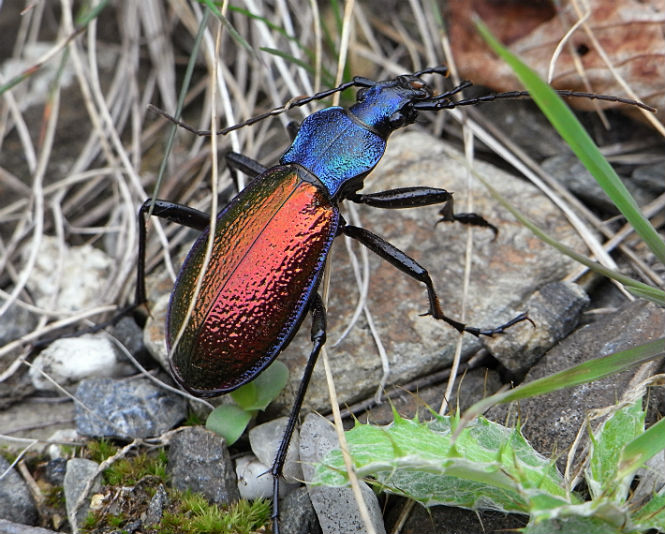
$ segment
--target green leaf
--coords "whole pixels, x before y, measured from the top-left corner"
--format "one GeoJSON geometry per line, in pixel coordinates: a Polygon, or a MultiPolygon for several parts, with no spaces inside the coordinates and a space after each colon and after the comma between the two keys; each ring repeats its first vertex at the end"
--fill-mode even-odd
{"type": "MultiPolygon", "coordinates": [[[[394,423],[386,427],[359,425],[347,433],[347,440],[358,476],[372,477],[375,484],[391,492],[415,499],[427,506],[442,504],[472,509],[489,509],[528,514],[531,508],[559,506],[578,502],[576,498],[563,488],[562,480],[553,463],[536,452],[524,439],[519,430],[506,428],[481,417],[462,430],[456,441],[452,442],[453,420],[447,417],[438,417],[431,423],[403,419],[396,415],[394,423]]],[[[314,483],[339,486],[347,483],[341,451],[332,451],[316,469],[314,483]]]]}
{"type": "Polygon", "coordinates": [[[648,459],[665,450],[665,418],[661,418],[658,422],[654,424],[647,430],[641,433],[631,442],[624,448],[620,462],[620,468],[618,476],[627,476],[631,475],[645,464],[648,459]]]}
{"type": "Polygon", "coordinates": [[[618,503],[623,501],[627,498],[634,472],[630,472],[623,475],[619,474],[621,460],[625,446],[643,433],[646,412],[642,408],[642,399],[638,400],[621,408],[609,419],[605,422],[597,434],[593,435],[590,463],[587,471],[586,480],[593,498],[599,498],[603,496],[614,498],[618,503]]]}
{"type": "Polygon", "coordinates": [[[223,437],[227,445],[231,445],[237,441],[244,431],[251,420],[252,414],[234,405],[229,404],[219,406],[212,411],[209,415],[206,422],[206,428],[214,432],[223,437]]]}
{"type": "Polygon", "coordinates": [[[655,495],[641,508],[633,515],[633,520],[638,527],[643,530],[655,529],[661,532],[665,532],[665,492],[658,495],[655,495]]]}
{"type": "Polygon", "coordinates": [[[269,367],[257,376],[254,380],[232,392],[231,395],[235,402],[242,408],[249,411],[264,410],[279,394],[284,388],[288,381],[288,367],[279,360],[275,360],[269,367]]]}

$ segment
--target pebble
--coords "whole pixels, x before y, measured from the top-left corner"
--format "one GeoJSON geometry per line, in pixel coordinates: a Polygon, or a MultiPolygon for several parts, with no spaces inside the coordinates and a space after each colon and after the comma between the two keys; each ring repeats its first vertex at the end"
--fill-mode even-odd
{"type": "Polygon", "coordinates": [[[240,497],[232,462],[226,445],[220,436],[202,427],[185,427],[172,438],[168,453],[168,469],[173,487],[180,490],[189,490],[201,493],[210,501],[214,503],[229,503],[236,502],[240,497]]]}
{"type": "MultiPolygon", "coordinates": [[[[250,445],[254,454],[265,466],[272,466],[283,437],[288,421],[288,417],[282,417],[254,427],[249,431],[250,445]]],[[[301,465],[299,459],[299,431],[295,429],[292,436],[283,470],[284,481],[294,483],[292,482],[300,483],[303,479],[303,475],[301,465]]]]}
{"type": "Polygon", "coordinates": [[[81,496],[90,480],[96,479],[78,511],[77,511],[75,519],[78,526],[87,516],[90,506],[90,500],[93,494],[101,488],[100,476],[97,474],[98,464],[91,460],[80,458],[71,458],[67,463],[63,484],[67,513],[71,526],[72,522],[74,509],[78,500],[81,496]]]}
{"type": "MultiPolygon", "coordinates": [[[[341,534],[363,532],[365,528],[352,489],[348,487],[336,487],[312,486],[308,484],[307,487],[312,504],[316,512],[323,534],[341,534]]],[[[300,453],[303,471],[306,483],[313,475],[315,463],[321,461],[330,450],[339,446],[334,428],[324,417],[310,413],[305,419],[300,432],[300,453]]],[[[380,507],[377,496],[365,482],[359,481],[363,497],[368,509],[371,521],[377,534],[385,534],[385,528],[380,507]]]]}
{"type": "Polygon", "coordinates": [[[139,378],[117,380],[106,378],[94,378],[81,381],[76,391],[76,397],[87,409],[77,402],[76,409],[76,424],[78,433],[87,436],[129,439],[153,437],[158,436],[172,428],[186,417],[186,402],[183,397],[173,392],[163,389],[147,378],[139,378]]]}
{"type": "Polygon", "coordinates": [[[87,334],[77,337],[62,338],[54,341],[36,357],[29,371],[30,377],[35,389],[57,391],[56,385],[44,375],[44,373],[61,386],[72,384],[86,378],[97,377],[117,377],[126,376],[136,371],[125,359],[118,357],[117,350],[112,342],[102,333],[96,334],[87,334]]]}
{"type": "Polygon", "coordinates": [[[27,485],[23,479],[4,457],[0,454],[0,498],[0,519],[4,519],[9,521],[29,525],[35,525],[38,519],[38,515],[36,507],[27,485]]]}
{"type": "Polygon", "coordinates": [[[33,269],[30,274],[28,285],[37,305],[50,310],[75,311],[100,304],[100,280],[106,280],[111,272],[115,260],[99,249],[89,245],[66,247],[57,237],[44,235],[42,239],[40,249],[33,269]]]}

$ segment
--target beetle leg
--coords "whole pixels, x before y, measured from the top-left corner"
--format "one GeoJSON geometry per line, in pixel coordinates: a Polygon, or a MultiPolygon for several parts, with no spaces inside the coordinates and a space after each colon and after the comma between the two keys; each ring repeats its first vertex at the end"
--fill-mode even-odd
{"type": "Polygon", "coordinates": [[[270,472],[273,477],[273,510],[272,514],[273,524],[273,533],[279,533],[278,521],[279,515],[279,482],[291,439],[313,371],[320,351],[326,340],[326,311],[322,300],[319,294],[315,293],[312,298],[310,305],[310,311],[312,315],[311,338],[313,345],[290,413],[287,425],[270,472]]]}
{"type": "Polygon", "coordinates": [[[406,187],[368,194],[353,194],[347,198],[352,201],[383,209],[399,209],[426,206],[436,204],[444,204],[439,213],[442,217],[435,223],[444,222],[456,222],[489,228],[497,235],[498,229],[481,216],[474,213],[454,213],[453,193],[449,192],[444,189],[429,187],[406,187]]]}
{"type": "Polygon", "coordinates": [[[185,205],[175,203],[168,201],[156,199],[147,199],[140,208],[138,214],[138,236],[139,240],[137,268],[137,281],[134,308],[146,302],[145,279],[146,225],[146,216],[152,205],[152,210],[151,215],[160,217],[179,224],[201,231],[205,229],[210,223],[210,215],[185,205]]]}
{"type": "Polygon", "coordinates": [[[252,180],[266,171],[268,169],[257,161],[242,154],[234,152],[230,152],[225,155],[227,166],[230,172],[237,191],[239,191],[239,184],[237,174],[238,171],[248,175],[252,180]]]}
{"type": "Polygon", "coordinates": [[[287,132],[291,141],[294,141],[298,132],[300,128],[300,123],[296,121],[290,121],[287,125],[287,132]]]}
{"type": "Polygon", "coordinates": [[[445,321],[461,333],[467,332],[477,337],[481,335],[490,336],[501,333],[507,328],[521,321],[529,319],[525,314],[521,314],[504,324],[492,329],[481,329],[471,326],[446,316],[442,311],[439,300],[434,288],[432,280],[427,270],[405,253],[375,234],[365,229],[345,224],[341,229],[344,234],[357,240],[381,257],[409,276],[425,284],[429,300],[430,308],[428,313],[437,319],[445,321]]]}

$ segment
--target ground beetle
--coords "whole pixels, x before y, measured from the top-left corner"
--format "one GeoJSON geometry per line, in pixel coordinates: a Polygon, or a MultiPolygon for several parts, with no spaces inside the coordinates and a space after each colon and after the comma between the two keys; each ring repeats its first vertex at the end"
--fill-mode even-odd
{"type": "MultiPolygon", "coordinates": [[[[289,443],[315,363],[326,338],[326,314],[317,290],[328,253],[335,237],[343,233],[361,242],[391,264],[426,286],[429,302],[429,314],[450,324],[460,332],[491,336],[526,318],[523,314],[498,327],[484,330],[468,326],[444,315],[428,271],[399,249],[367,230],[346,224],[339,212],[339,202],[347,200],[380,208],[407,208],[443,203],[442,220],[492,227],[477,214],[453,214],[451,193],[439,188],[412,187],[359,195],[364,179],[383,156],[389,134],[415,121],[419,111],[444,109],[502,98],[514,98],[525,93],[507,93],[454,102],[452,96],[471,84],[466,83],[437,96],[420,77],[425,74],[447,75],[446,67],[436,67],[378,82],[359,77],[336,88],[297,101],[291,106],[304,104],[352,86],[360,87],[351,108],[332,107],[315,112],[304,120],[278,166],[269,169],[244,156],[232,153],[227,156],[229,166],[254,178],[217,216],[212,255],[190,318],[186,318],[209,238],[209,215],[189,207],[161,200],[147,200],[139,211],[140,245],[136,302],[144,302],[145,213],[149,213],[202,231],[182,266],[171,295],[167,323],[167,337],[173,376],[186,389],[197,396],[214,396],[229,392],[252,380],[273,361],[290,342],[308,311],[312,313],[312,348],[281,445],[271,470],[274,480],[273,518],[277,529],[279,480],[289,443]],[[174,349],[174,340],[186,320],[182,336],[174,349]]],[[[276,113],[272,111],[225,130],[220,133],[256,122],[276,113]]]]}

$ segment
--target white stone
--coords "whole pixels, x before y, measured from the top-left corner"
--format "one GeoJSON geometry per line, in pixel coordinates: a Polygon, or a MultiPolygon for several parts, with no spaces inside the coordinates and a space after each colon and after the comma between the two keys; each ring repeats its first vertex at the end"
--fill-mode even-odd
{"type": "MultiPolygon", "coordinates": [[[[272,498],[273,492],[273,478],[270,473],[270,467],[263,463],[253,455],[241,456],[236,461],[236,472],[238,488],[241,498],[251,500],[259,498],[272,498]]],[[[300,485],[298,484],[290,484],[281,479],[279,492],[281,499],[300,485]]]]}
{"type": "Polygon", "coordinates": [[[60,248],[60,242],[56,237],[43,236],[38,255],[28,281],[28,286],[35,298],[37,305],[49,309],[55,309],[59,311],[75,311],[102,304],[100,300],[100,291],[104,289],[104,283],[112,269],[114,260],[102,251],[89,245],[60,248]]]}
{"type": "MultiPolygon", "coordinates": [[[[288,417],[282,417],[254,427],[249,432],[250,445],[253,453],[266,465],[272,465],[282,440],[285,429],[288,421],[288,417]]],[[[291,483],[304,481],[302,469],[299,459],[299,433],[297,429],[294,429],[283,470],[284,480],[291,483]]]]}
{"type": "Polygon", "coordinates": [[[60,429],[56,431],[48,437],[48,441],[59,442],[50,444],[46,447],[45,451],[50,460],[54,460],[60,458],[65,458],[71,455],[71,451],[68,452],[64,450],[64,444],[69,442],[72,443],[84,441],[84,439],[73,429],[60,429]]]}
{"type": "Polygon", "coordinates": [[[56,386],[43,375],[41,371],[45,373],[61,386],[79,381],[84,378],[97,377],[114,377],[125,376],[132,373],[133,369],[128,363],[119,361],[111,341],[99,334],[88,334],[77,337],[59,339],[53,342],[36,357],[29,371],[29,375],[35,388],[42,390],[57,390],[56,386]]]}

